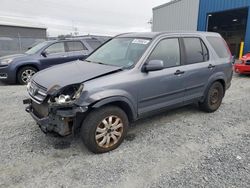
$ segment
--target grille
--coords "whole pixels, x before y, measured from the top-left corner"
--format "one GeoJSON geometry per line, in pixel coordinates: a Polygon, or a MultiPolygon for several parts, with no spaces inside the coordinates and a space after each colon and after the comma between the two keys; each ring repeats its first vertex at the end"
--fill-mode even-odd
{"type": "Polygon", "coordinates": [[[32,81],[29,87],[28,88],[28,92],[29,94],[32,98],[33,99],[38,103],[40,104],[44,101],[47,96],[48,95],[46,93],[47,89],[33,81],[32,81]]]}
{"type": "Polygon", "coordinates": [[[47,88],[44,87],[37,83],[33,80],[32,83],[45,92],[47,91],[47,88]]]}

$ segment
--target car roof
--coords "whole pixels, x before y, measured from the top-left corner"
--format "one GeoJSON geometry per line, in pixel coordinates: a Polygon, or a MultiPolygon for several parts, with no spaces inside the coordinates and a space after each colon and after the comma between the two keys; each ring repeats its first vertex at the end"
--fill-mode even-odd
{"type": "Polygon", "coordinates": [[[188,31],[176,31],[171,32],[144,32],[126,33],[118,35],[115,37],[122,38],[148,38],[152,39],[158,37],[158,36],[167,35],[179,35],[184,34],[195,35],[200,34],[198,35],[213,36],[221,36],[217,33],[211,32],[205,32],[195,31],[197,32],[191,31],[192,32],[188,31]]]}
{"type": "Polygon", "coordinates": [[[100,40],[99,39],[99,38],[95,38],[91,37],[93,38],[89,37],[81,37],[77,38],[73,38],[61,39],[55,39],[49,40],[47,41],[49,45],[49,43],[61,42],[76,41],[88,41],[92,40],[95,41],[100,41],[100,43],[102,39],[101,37],[100,40]]]}

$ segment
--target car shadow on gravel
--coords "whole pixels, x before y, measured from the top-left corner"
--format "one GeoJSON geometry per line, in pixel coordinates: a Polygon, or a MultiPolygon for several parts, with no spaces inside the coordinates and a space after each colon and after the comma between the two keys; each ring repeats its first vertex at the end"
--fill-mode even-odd
{"type": "Polygon", "coordinates": [[[29,150],[35,153],[63,153],[67,153],[68,157],[74,154],[71,153],[76,153],[80,154],[83,153],[85,154],[90,153],[84,145],[81,140],[80,135],[77,131],[76,134],[63,137],[57,134],[44,134],[36,124],[31,125],[35,127],[35,130],[32,131],[32,134],[29,142],[26,143],[26,147],[29,152],[29,150]]]}
{"type": "Polygon", "coordinates": [[[0,86],[5,86],[8,85],[4,83],[0,81],[0,86]]]}
{"type": "Polygon", "coordinates": [[[174,109],[168,110],[164,110],[161,112],[155,113],[145,118],[139,120],[131,124],[132,129],[133,127],[135,128],[139,126],[144,126],[144,124],[150,121],[153,124],[159,121],[159,119],[166,118],[170,118],[168,119],[176,118],[174,117],[176,114],[180,114],[184,113],[187,114],[200,113],[204,113],[199,109],[198,104],[191,104],[193,105],[189,105],[174,109]]]}
{"type": "Polygon", "coordinates": [[[19,84],[11,84],[0,81],[0,87],[3,86],[22,86],[19,84]]]}
{"type": "MultiPolygon", "coordinates": [[[[32,137],[28,147],[33,148],[32,151],[39,148],[37,152],[50,152],[51,149],[56,151],[54,152],[59,152],[65,150],[69,153],[78,153],[78,154],[82,153],[87,155],[91,154],[84,145],[81,140],[79,130],[73,135],[63,137],[53,134],[48,134],[46,135],[40,131],[37,126],[36,133],[32,137]]],[[[186,115],[196,113],[203,113],[197,107],[197,105],[191,105],[172,110],[164,111],[160,113],[154,114],[144,119],[139,120],[131,124],[131,126],[126,137],[125,138],[125,142],[132,142],[138,136],[136,132],[141,131],[147,132],[155,126],[155,124],[160,124],[159,120],[163,119],[164,123],[166,120],[171,121],[175,119],[177,114],[181,116],[184,114],[186,115]]]]}
{"type": "Polygon", "coordinates": [[[235,77],[242,78],[250,78],[250,74],[234,74],[235,77]]]}

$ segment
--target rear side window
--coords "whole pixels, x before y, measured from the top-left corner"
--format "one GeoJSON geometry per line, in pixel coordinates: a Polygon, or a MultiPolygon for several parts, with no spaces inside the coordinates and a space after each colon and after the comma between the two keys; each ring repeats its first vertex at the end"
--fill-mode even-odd
{"type": "Polygon", "coordinates": [[[230,53],[228,48],[222,38],[218,37],[207,37],[207,39],[211,45],[214,49],[217,55],[221,58],[225,58],[230,57],[230,53]]]}
{"type": "Polygon", "coordinates": [[[165,39],[159,42],[155,49],[154,50],[151,54],[149,58],[149,60],[162,60],[164,63],[164,67],[167,68],[178,66],[180,65],[180,51],[179,42],[178,38],[172,38],[170,39],[165,39]]]}
{"type": "Polygon", "coordinates": [[[98,48],[101,44],[101,42],[97,40],[86,40],[86,41],[90,46],[90,47],[94,49],[98,48]]]}
{"type": "Polygon", "coordinates": [[[203,62],[208,60],[209,57],[208,52],[208,51],[205,45],[201,40],[200,38],[183,38],[183,41],[185,49],[186,55],[185,60],[185,64],[191,64],[203,62]]]}
{"type": "Polygon", "coordinates": [[[68,51],[70,52],[74,51],[78,51],[87,50],[87,49],[81,42],[77,41],[69,41],[71,42],[67,42],[68,51]]]}

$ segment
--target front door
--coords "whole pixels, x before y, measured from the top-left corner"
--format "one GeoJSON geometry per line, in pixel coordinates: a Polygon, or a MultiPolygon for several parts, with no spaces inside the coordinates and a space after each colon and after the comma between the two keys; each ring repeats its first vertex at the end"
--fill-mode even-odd
{"type": "Polygon", "coordinates": [[[67,62],[69,61],[68,58],[67,52],[65,50],[65,46],[64,42],[58,42],[51,45],[47,48],[44,51],[44,52],[46,55],[47,56],[42,56],[41,54],[41,60],[40,58],[41,65],[43,69],[55,65],[67,62]]]}
{"type": "Polygon", "coordinates": [[[179,38],[168,38],[160,41],[155,48],[149,57],[147,61],[154,60],[163,60],[165,69],[158,71],[145,73],[141,73],[140,82],[141,83],[138,89],[138,111],[139,115],[163,108],[170,107],[175,105],[182,104],[185,91],[185,89],[183,85],[185,81],[183,75],[185,74],[182,70],[180,49],[179,42],[179,38]]]}

